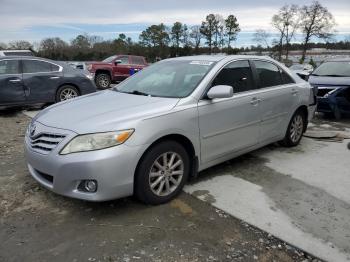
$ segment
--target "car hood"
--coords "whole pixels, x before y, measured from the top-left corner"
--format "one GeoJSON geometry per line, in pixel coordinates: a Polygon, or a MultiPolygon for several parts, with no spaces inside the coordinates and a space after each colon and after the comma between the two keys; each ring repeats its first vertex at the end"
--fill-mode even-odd
{"type": "Polygon", "coordinates": [[[116,91],[107,90],[100,92],[91,94],[60,103],[47,108],[37,115],[34,120],[39,122],[47,126],[70,130],[80,134],[98,132],[103,132],[124,129],[133,128],[133,124],[137,121],[147,118],[167,113],[176,105],[179,99],[173,98],[164,98],[144,96],[121,93],[116,91]]]}
{"type": "Polygon", "coordinates": [[[309,79],[309,83],[312,85],[317,86],[350,86],[350,77],[327,77],[310,75],[309,79]]]}

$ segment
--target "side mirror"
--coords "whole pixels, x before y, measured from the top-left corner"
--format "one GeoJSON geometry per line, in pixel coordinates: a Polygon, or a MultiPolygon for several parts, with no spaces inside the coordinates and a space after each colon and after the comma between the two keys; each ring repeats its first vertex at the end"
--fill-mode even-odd
{"type": "Polygon", "coordinates": [[[232,87],[227,85],[216,85],[218,86],[214,86],[208,91],[207,96],[209,99],[222,98],[228,98],[232,97],[234,92],[232,87]]]}
{"type": "Polygon", "coordinates": [[[115,60],[115,65],[117,65],[123,62],[120,60],[115,60]]]}

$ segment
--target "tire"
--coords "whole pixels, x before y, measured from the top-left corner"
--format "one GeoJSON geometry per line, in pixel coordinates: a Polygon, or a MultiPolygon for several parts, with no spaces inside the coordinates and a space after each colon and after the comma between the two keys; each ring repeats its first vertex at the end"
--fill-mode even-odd
{"type": "Polygon", "coordinates": [[[176,142],[172,141],[164,141],[150,148],[141,159],[135,175],[135,183],[134,192],[136,197],[142,202],[146,204],[156,205],[165,203],[175,198],[181,191],[188,178],[190,170],[190,158],[183,146],[176,142]],[[164,156],[166,156],[166,160],[164,164],[164,156]]]}
{"type": "Polygon", "coordinates": [[[56,102],[59,102],[71,99],[79,96],[80,95],[78,90],[76,87],[69,85],[64,85],[59,88],[56,93],[56,102]]]}
{"type": "Polygon", "coordinates": [[[302,138],[303,134],[306,129],[306,125],[307,125],[306,121],[306,117],[304,112],[300,110],[299,110],[294,113],[294,114],[291,119],[289,124],[284,138],[280,143],[281,144],[286,147],[293,147],[297,146],[300,142],[302,138]]]}
{"type": "Polygon", "coordinates": [[[108,89],[110,86],[111,82],[111,78],[109,74],[103,73],[98,73],[95,79],[96,86],[100,89],[108,89]]]}

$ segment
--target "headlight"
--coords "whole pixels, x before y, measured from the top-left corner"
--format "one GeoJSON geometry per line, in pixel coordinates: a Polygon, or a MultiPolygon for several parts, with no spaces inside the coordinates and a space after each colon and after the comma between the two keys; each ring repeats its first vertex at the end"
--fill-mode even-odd
{"type": "Polygon", "coordinates": [[[114,132],[98,133],[93,134],[81,135],[76,137],[67,144],[60,153],[62,155],[73,153],[90,151],[103,149],[115,146],[122,144],[133,134],[134,130],[132,129],[130,130],[118,131],[114,132]]]}

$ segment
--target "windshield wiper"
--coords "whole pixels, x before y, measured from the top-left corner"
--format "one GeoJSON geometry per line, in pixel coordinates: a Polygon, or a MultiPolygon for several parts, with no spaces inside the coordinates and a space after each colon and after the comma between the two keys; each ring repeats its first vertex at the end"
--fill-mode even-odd
{"type": "Polygon", "coordinates": [[[141,91],[135,90],[134,90],[130,92],[119,91],[121,92],[129,94],[139,95],[146,96],[152,96],[149,94],[141,91]]]}

